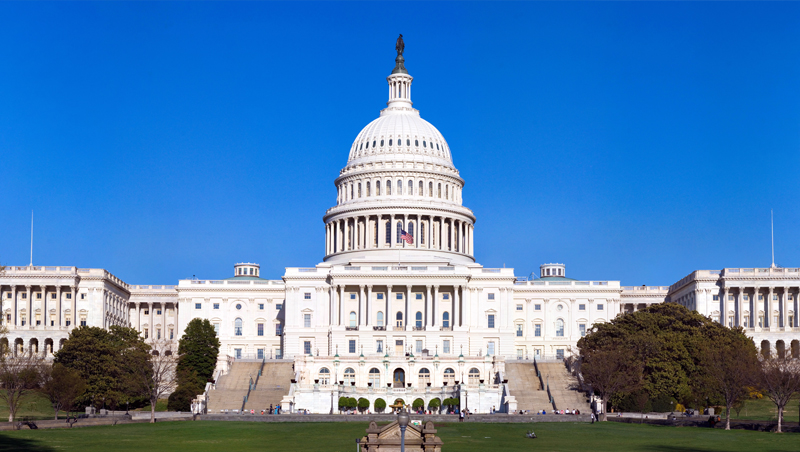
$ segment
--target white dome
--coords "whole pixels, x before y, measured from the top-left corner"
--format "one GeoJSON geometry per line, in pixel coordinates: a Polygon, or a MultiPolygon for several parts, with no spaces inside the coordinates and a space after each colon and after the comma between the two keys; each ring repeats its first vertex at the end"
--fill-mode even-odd
{"type": "Polygon", "coordinates": [[[431,124],[420,117],[418,111],[413,109],[406,109],[412,111],[386,111],[382,112],[380,117],[368,124],[358,135],[351,148],[348,161],[348,166],[384,161],[408,161],[430,163],[455,169],[452,160],[449,148],[441,133],[431,124]]]}

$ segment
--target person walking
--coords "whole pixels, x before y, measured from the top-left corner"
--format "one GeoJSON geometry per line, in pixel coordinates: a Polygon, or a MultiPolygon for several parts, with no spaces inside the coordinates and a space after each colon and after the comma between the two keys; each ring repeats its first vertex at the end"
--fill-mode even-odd
{"type": "Polygon", "coordinates": [[[459,422],[463,422],[465,417],[465,415],[464,411],[461,411],[459,414],[459,422]]]}

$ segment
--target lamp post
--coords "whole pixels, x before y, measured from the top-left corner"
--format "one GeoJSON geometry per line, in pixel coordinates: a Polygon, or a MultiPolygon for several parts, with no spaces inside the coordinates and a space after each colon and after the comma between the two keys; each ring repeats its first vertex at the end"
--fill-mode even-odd
{"type": "Polygon", "coordinates": [[[405,432],[410,419],[410,418],[404,406],[401,411],[398,415],[398,423],[400,427],[401,433],[401,446],[400,451],[405,452],[405,445],[404,441],[405,437],[405,432]]]}

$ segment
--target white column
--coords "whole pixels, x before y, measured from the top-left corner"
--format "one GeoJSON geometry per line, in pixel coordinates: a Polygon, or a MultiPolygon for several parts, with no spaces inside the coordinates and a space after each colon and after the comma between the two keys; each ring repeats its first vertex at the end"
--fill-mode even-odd
{"type": "Polygon", "coordinates": [[[387,296],[385,302],[386,302],[385,311],[385,323],[387,331],[391,330],[390,325],[395,326],[395,321],[394,317],[391,313],[390,306],[391,308],[392,286],[388,284],[387,289],[387,296]]]}
{"type": "Polygon", "coordinates": [[[47,296],[46,285],[40,286],[42,293],[42,322],[41,329],[46,329],[49,321],[49,317],[47,307],[47,296]]]}
{"type": "Polygon", "coordinates": [[[165,339],[167,338],[168,329],[167,326],[167,312],[166,303],[161,302],[162,312],[162,328],[161,326],[162,334],[162,338],[165,339]]]}
{"type": "Polygon", "coordinates": [[[155,333],[155,320],[154,314],[153,303],[149,301],[148,306],[148,315],[149,317],[148,321],[149,327],[149,333],[148,331],[149,338],[153,338],[155,333]]]}
{"type": "Polygon", "coordinates": [[[16,285],[11,285],[12,303],[12,310],[13,308],[12,317],[12,324],[15,328],[20,326],[19,317],[18,310],[19,312],[18,304],[16,288],[16,285]]]}
{"type": "Polygon", "coordinates": [[[425,319],[425,323],[426,329],[432,327],[432,308],[431,289],[431,285],[426,285],[426,302],[425,319]]]}
{"type": "Polygon", "coordinates": [[[342,326],[342,316],[345,286],[343,285],[338,286],[339,290],[337,308],[336,312],[337,320],[337,325],[342,326]]]}
{"type": "Polygon", "coordinates": [[[451,251],[455,251],[454,231],[455,229],[454,220],[450,218],[450,221],[448,229],[449,238],[449,242],[447,250],[453,252],[451,251]]]}
{"type": "Polygon", "coordinates": [[[414,239],[415,240],[414,244],[415,248],[420,248],[421,229],[420,228],[421,224],[420,219],[420,215],[416,215],[415,230],[415,235],[416,235],[414,239]]]}
{"type": "Polygon", "coordinates": [[[390,222],[389,235],[389,248],[393,248],[395,244],[396,234],[395,215],[393,214],[389,217],[391,218],[390,222]]]}
{"type": "Polygon", "coordinates": [[[372,296],[372,285],[367,285],[367,296],[365,306],[365,310],[364,323],[366,326],[370,326],[370,318],[372,310],[371,308],[372,296]]]}
{"type": "Polygon", "coordinates": [[[788,308],[787,304],[788,300],[787,294],[788,290],[788,287],[783,287],[781,295],[781,310],[782,326],[785,330],[788,326],[788,308]]]}
{"type": "Polygon", "coordinates": [[[365,285],[360,285],[359,301],[358,318],[357,316],[358,326],[365,325],[365,307],[366,303],[365,296],[365,285]]]}
{"type": "Polygon", "coordinates": [[[378,233],[378,244],[377,248],[381,248],[385,246],[385,226],[383,223],[382,219],[382,215],[378,215],[377,217],[377,221],[378,227],[377,225],[378,233]]]}
{"type": "Polygon", "coordinates": [[[767,304],[766,302],[768,312],[765,317],[768,321],[767,325],[771,331],[774,330],[775,325],[773,323],[773,313],[774,309],[773,302],[773,294],[774,288],[770,285],[768,295],[767,304]]]}
{"type": "Polygon", "coordinates": [[[456,326],[461,327],[460,316],[460,296],[459,292],[460,286],[453,286],[453,294],[454,292],[453,299],[453,324],[454,330],[456,326]]]}
{"type": "Polygon", "coordinates": [[[61,286],[57,284],[56,289],[56,293],[57,297],[56,302],[56,324],[59,328],[64,326],[63,319],[63,313],[61,295],[61,286]]]}
{"type": "Polygon", "coordinates": [[[27,313],[26,326],[29,330],[33,325],[33,320],[32,297],[31,286],[26,284],[26,301],[27,299],[26,308],[27,313]]]}
{"type": "Polygon", "coordinates": [[[439,286],[434,284],[433,289],[434,289],[432,302],[431,305],[431,326],[435,326],[439,322],[436,322],[437,318],[437,315],[439,315],[437,307],[438,307],[438,290],[439,286]]]}
{"type": "Polygon", "coordinates": [[[728,322],[727,321],[727,309],[729,289],[728,287],[724,287],[724,294],[723,299],[720,304],[720,308],[721,314],[719,319],[721,324],[727,326],[728,322]]]}
{"type": "Polygon", "coordinates": [[[350,233],[350,219],[345,217],[344,222],[344,250],[347,251],[352,249],[352,245],[350,233]]]}

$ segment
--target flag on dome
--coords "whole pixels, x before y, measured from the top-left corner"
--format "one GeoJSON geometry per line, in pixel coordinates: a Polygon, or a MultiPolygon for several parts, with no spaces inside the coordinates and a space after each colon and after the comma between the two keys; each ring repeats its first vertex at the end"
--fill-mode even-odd
{"type": "Polygon", "coordinates": [[[405,230],[401,229],[401,240],[403,240],[407,243],[409,244],[413,244],[413,236],[405,230]]]}

